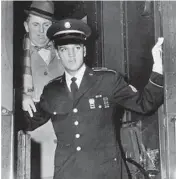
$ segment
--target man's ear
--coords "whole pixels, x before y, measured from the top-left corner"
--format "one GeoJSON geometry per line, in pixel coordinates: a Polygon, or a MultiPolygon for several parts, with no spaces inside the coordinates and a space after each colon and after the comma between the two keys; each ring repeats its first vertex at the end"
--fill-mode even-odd
{"type": "Polygon", "coordinates": [[[29,29],[28,24],[25,20],[24,25],[26,32],[29,32],[29,29]]]}
{"type": "Polygon", "coordinates": [[[86,47],[84,45],[84,58],[86,55],[86,47]]]}

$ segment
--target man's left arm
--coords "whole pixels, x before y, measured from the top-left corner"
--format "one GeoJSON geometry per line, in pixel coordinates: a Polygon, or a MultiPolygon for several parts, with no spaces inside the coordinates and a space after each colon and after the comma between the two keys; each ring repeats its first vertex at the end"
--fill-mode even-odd
{"type": "Polygon", "coordinates": [[[159,38],[157,43],[155,45],[152,50],[152,52],[154,63],[151,76],[148,83],[145,87],[142,93],[140,93],[136,90],[130,85],[126,83],[123,77],[118,74],[117,75],[114,80],[113,90],[113,94],[115,102],[127,109],[133,111],[144,114],[152,112],[157,110],[159,106],[163,103],[164,95],[163,81],[163,77],[162,72],[163,74],[162,63],[162,57],[161,52],[162,54],[161,46],[163,42],[163,38],[159,38]]]}

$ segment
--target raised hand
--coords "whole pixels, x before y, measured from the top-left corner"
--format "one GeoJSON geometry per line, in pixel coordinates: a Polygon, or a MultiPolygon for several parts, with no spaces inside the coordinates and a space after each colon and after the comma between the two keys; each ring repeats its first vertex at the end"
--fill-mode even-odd
{"type": "Polygon", "coordinates": [[[154,62],[152,71],[162,74],[163,74],[163,70],[162,57],[162,45],[164,41],[164,38],[163,37],[159,37],[157,42],[153,48],[152,50],[152,54],[154,62]]]}

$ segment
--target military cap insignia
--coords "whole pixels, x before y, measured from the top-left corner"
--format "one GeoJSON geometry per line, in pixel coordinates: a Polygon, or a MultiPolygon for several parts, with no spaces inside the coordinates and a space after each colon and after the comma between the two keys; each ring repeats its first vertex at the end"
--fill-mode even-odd
{"type": "Polygon", "coordinates": [[[68,29],[72,27],[71,26],[70,22],[65,22],[64,26],[66,26],[64,27],[68,29]]]}

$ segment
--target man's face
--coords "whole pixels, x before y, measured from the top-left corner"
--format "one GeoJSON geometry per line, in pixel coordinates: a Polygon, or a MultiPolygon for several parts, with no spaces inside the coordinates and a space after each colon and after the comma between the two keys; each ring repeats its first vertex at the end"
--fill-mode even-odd
{"type": "Polygon", "coordinates": [[[86,55],[86,49],[84,45],[82,44],[67,44],[69,45],[64,45],[58,46],[57,51],[63,65],[66,71],[72,75],[74,75],[80,68],[83,64],[84,62],[84,58],[86,55]]]}
{"type": "Polygon", "coordinates": [[[30,14],[28,20],[24,22],[24,24],[26,32],[29,32],[29,37],[32,43],[37,46],[41,47],[46,45],[49,41],[49,40],[46,35],[46,33],[48,29],[52,24],[52,22],[50,20],[37,16],[30,14]]]}

